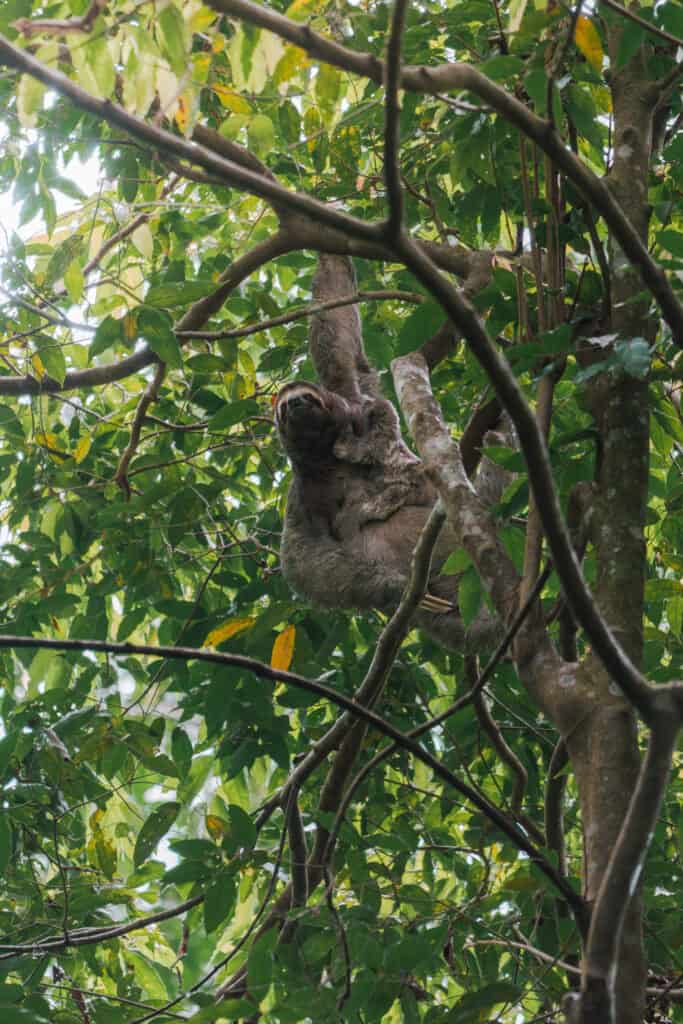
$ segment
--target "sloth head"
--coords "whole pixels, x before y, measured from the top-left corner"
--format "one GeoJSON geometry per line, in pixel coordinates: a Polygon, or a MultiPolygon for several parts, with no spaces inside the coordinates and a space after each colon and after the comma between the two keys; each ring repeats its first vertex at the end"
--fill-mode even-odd
{"type": "Polygon", "coordinates": [[[298,468],[320,464],[321,460],[333,459],[333,446],[349,419],[349,409],[345,400],[313,383],[303,381],[289,383],[281,389],[275,404],[275,422],[284,447],[291,461],[298,468]]]}

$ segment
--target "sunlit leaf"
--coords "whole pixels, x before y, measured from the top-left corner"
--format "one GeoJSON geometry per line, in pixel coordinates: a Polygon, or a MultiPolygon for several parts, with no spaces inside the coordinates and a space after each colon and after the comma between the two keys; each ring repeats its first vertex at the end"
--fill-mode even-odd
{"type": "Polygon", "coordinates": [[[256,620],[254,617],[243,617],[245,618],[229,619],[220,626],[210,631],[207,635],[204,642],[204,646],[215,647],[234,636],[248,629],[252,628],[256,620]]]}
{"type": "Polygon", "coordinates": [[[90,450],[92,442],[92,439],[90,435],[85,435],[79,439],[79,440],[74,451],[74,458],[77,464],[79,464],[85,460],[90,450]]]}
{"type": "Polygon", "coordinates": [[[584,15],[579,15],[575,28],[575,39],[577,46],[586,59],[597,71],[601,71],[604,57],[601,39],[594,22],[591,18],[584,15]]]}
{"type": "Polygon", "coordinates": [[[131,240],[142,256],[151,260],[153,255],[154,242],[151,230],[147,223],[143,223],[131,234],[131,240]]]}
{"type": "Polygon", "coordinates": [[[289,625],[279,634],[274,642],[270,662],[272,667],[280,670],[287,671],[291,664],[294,651],[296,635],[296,629],[294,625],[289,625]]]}
{"type": "Polygon", "coordinates": [[[150,855],[156,847],[159,841],[168,831],[176,819],[181,809],[181,804],[175,801],[170,801],[156,808],[143,823],[136,840],[133,858],[135,866],[140,866],[150,855]]]}

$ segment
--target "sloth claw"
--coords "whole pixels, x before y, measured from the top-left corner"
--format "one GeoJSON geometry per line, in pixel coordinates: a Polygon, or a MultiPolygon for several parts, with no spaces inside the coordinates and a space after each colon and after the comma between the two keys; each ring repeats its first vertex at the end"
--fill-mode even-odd
{"type": "Polygon", "coordinates": [[[444,614],[453,612],[457,609],[451,602],[432,594],[426,593],[420,603],[420,608],[435,614],[444,614]]]}

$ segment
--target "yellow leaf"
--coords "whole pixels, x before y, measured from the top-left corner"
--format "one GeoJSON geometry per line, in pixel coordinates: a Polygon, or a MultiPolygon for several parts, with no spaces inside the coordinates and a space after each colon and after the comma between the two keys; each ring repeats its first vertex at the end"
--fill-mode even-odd
{"type": "Polygon", "coordinates": [[[45,368],[39,355],[37,353],[32,355],[31,362],[35,370],[39,377],[45,376],[46,372],[45,368]]]}
{"type": "Polygon", "coordinates": [[[40,431],[35,434],[36,443],[42,447],[56,450],[58,447],[58,443],[56,435],[51,432],[40,432],[40,431]]]}
{"type": "Polygon", "coordinates": [[[193,77],[195,81],[205,85],[211,66],[211,56],[207,53],[193,55],[193,77]]]}
{"type": "Polygon", "coordinates": [[[250,114],[252,110],[251,104],[232,89],[222,85],[216,84],[212,86],[223,107],[236,114],[250,114]]]}
{"type": "Polygon", "coordinates": [[[228,827],[226,822],[218,816],[207,814],[206,817],[206,824],[207,830],[212,838],[216,840],[222,839],[228,832],[228,827]]]}
{"type": "Polygon", "coordinates": [[[212,48],[212,52],[215,54],[222,52],[226,46],[226,37],[222,33],[218,33],[213,37],[212,48]]]}
{"type": "Polygon", "coordinates": [[[186,135],[189,119],[189,113],[185,97],[181,96],[178,99],[178,104],[175,113],[175,120],[182,134],[186,135]]]}
{"type": "Polygon", "coordinates": [[[315,11],[318,6],[318,0],[294,0],[287,9],[285,13],[287,17],[297,21],[301,21],[305,20],[315,11]]]}
{"type": "Polygon", "coordinates": [[[289,625],[278,635],[273,645],[270,664],[273,668],[284,671],[288,670],[292,661],[294,650],[296,634],[296,629],[294,625],[289,625]]]}
{"type": "Polygon", "coordinates": [[[294,46],[289,46],[279,61],[275,69],[273,77],[273,82],[277,86],[286,82],[292,78],[297,72],[309,66],[311,62],[304,51],[294,46]]]}
{"type": "Polygon", "coordinates": [[[91,447],[92,440],[91,437],[86,435],[79,440],[74,451],[74,457],[77,464],[80,464],[87,456],[91,447]]]}
{"type": "Polygon", "coordinates": [[[586,59],[597,71],[601,71],[603,60],[603,49],[599,34],[592,19],[582,15],[577,20],[575,31],[575,40],[577,46],[586,59]]]}
{"type": "Polygon", "coordinates": [[[189,21],[189,28],[192,33],[196,33],[203,32],[211,26],[216,20],[217,16],[214,11],[205,6],[202,6],[191,14],[189,21]]]}
{"type": "Polygon", "coordinates": [[[124,336],[128,342],[134,341],[137,336],[137,316],[133,313],[129,313],[124,316],[123,321],[124,336]]]}
{"type": "Polygon", "coordinates": [[[241,632],[251,628],[254,624],[256,620],[252,617],[245,617],[236,619],[229,619],[220,626],[210,631],[205,640],[204,646],[216,646],[221,643],[241,632]]]}

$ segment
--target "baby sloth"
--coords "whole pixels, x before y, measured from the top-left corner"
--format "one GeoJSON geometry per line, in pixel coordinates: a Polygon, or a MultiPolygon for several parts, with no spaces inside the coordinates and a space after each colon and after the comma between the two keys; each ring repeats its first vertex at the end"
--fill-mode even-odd
{"type": "MultiPolygon", "coordinates": [[[[353,609],[377,609],[389,614],[396,608],[406,585],[413,548],[438,496],[421,463],[402,441],[397,414],[392,404],[377,394],[348,399],[311,382],[295,382],[282,387],[275,406],[275,421],[294,474],[288,497],[281,549],[283,575],[293,589],[319,607],[353,609]]],[[[457,606],[458,577],[439,574],[440,567],[458,544],[451,528],[446,523],[435,546],[428,592],[416,615],[416,623],[442,645],[451,649],[475,651],[492,644],[500,632],[500,625],[484,608],[465,631],[457,606]]]]}

